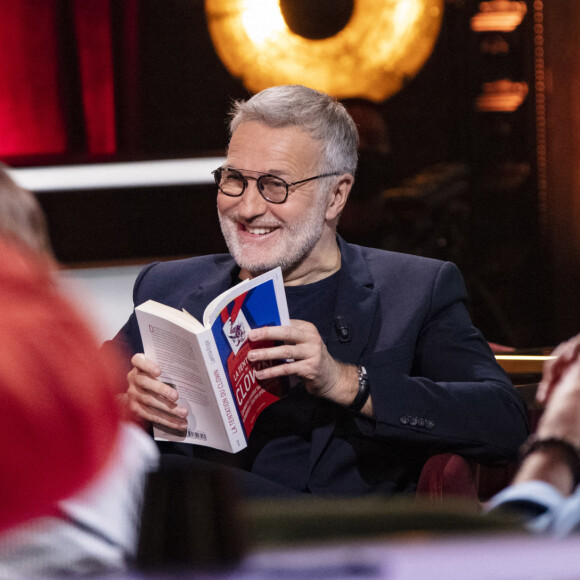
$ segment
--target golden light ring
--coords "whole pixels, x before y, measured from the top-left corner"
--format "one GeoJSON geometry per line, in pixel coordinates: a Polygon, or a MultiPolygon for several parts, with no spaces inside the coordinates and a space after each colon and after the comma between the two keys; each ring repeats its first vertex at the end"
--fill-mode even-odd
{"type": "Polygon", "coordinates": [[[381,101],[396,92],[419,71],[431,53],[440,29],[443,12],[443,0],[355,0],[351,18],[345,27],[334,36],[319,40],[311,40],[293,33],[283,20],[278,0],[206,0],[206,13],[210,34],[218,55],[231,74],[239,78],[250,91],[255,92],[274,85],[299,83],[327,92],[338,98],[361,97],[381,101]]]}

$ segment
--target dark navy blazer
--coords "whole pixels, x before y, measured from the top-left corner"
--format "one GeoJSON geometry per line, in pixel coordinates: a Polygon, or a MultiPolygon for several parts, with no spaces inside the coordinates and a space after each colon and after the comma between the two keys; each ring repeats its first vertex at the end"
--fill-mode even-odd
{"type": "MultiPolygon", "coordinates": [[[[334,315],[346,319],[351,341],[341,343],[337,336],[328,341],[328,350],[334,358],[346,363],[363,364],[369,375],[374,414],[371,419],[325,401],[324,421],[312,425],[308,487],[311,493],[353,495],[376,492],[387,494],[413,489],[425,460],[432,454],[451,451],[481,462],[495,462],[513,459],[528,433],[525,407],[479,331],[473,327],[465,305],[466,293],[463,280],[456,266],[451,263],[348,244],[339,238],[342,261],[334,315]]],[[[218,294],[230,287],[236,264],[229,254],[198,257],[149,265],[140,274],[133,289],[136,306],[150,298],[188,311],[201,320],[205,306],[218,294]]],[[[143,351],[134,313],[114,340],[132,353],[143,351]]],[[[164,444],[163,450],[189,454],[198,453],[194,445],[164,444]]]]}

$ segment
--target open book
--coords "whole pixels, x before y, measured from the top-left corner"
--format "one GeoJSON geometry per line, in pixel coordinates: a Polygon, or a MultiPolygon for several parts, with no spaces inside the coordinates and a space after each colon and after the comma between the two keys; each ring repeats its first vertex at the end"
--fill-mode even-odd
{"type": "MultiPolygon", "coordinates": [[[[202,323],[186,312],[150,300],[136,307],[136,314],[146,356],[157,364],[162,372],[160,380],[176,389],[179,394],[179,404],[189,409],[187,430],[183,432],[169,429],[160,425],[154,425],[154,435],[157,440],[185,442],[235,453],[247,447],[247,439],[260,413],[287,393],[288,381],[284,378],[258,381],[255,375],[258,366],[246,360],[249,349],[274,346],[273,342],[251,342],[246,338],[250,329],[265,326],[290,324],[281,270],[277,268],[255,278],[245,280],[215,298],[205,309],[202,323]]],[[[260,362],[260,368],[264,368],[270,362],[260,362]]]]}

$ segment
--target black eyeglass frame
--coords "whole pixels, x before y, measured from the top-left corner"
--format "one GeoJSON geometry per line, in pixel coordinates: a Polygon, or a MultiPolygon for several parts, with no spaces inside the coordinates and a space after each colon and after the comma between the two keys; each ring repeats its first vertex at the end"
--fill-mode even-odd
{"type": "MultiPolygon", "coordinates": [[[[250,171],[252,170],[240,170],[221,167],[211,172],[214,177],[215,182],[220,192],[230,197],[239,197],[243,195],[248,185],[248,180],[252,179],[256,181],[257,188],[261,196],[268,202],[274,204],[282,204],[286,202],[291,187],[322,178],[341,175],[343,172],[334,172],[326,173],[315,176],[294,182],[288,183],[283,179],[275,175],[267,173],[263,173],[256,177],[246,176],[241,173],[243,171],[250,171]],[[284,197],[281,201],[274,201],[266,196],[261,185],[261,178],[271,177],[283,183],[286,189],[286,193],[284,197]],[[221,175],[223,171],[229,171],[237,173],[241,178],[243,185],[241,192],[237,194],[227,193],[220,188],[221,175]]],[[[252,171],[254,174],[260,172],[252,171]]]]}

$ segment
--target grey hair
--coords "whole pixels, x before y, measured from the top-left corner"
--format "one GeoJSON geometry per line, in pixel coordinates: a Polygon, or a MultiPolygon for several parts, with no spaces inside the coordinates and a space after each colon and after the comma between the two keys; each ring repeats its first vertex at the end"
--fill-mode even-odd
{"type": "Polygon", "coordinates": [[[357,167],[359,138],[356,125],[344,106],[339,102],[326,94],[301,85],[283,85],[265,89],[246,101],[235,101],[230,112],[230,137],[242,123],[253,121],[261,123],[269,127],[278,128],[297,126],[314,139],[322,142],[324,146],[324,159],[319,160],[322,164],[320,170],[324,172],[334,172],[349,173],[354,176],[357,167]]]}

